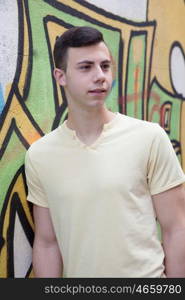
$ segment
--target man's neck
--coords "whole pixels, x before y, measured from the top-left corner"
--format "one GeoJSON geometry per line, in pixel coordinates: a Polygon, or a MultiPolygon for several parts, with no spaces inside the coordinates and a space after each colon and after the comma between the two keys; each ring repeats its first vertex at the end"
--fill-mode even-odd
{"type": "Polygon", "coordinates": [[[89,145],[93,143],[100,135],[103,129],[104,124],[110,122],[115,116],[115,114],[110,111],[105,107],[102,107],[98,109],[93,109],[88,111],[82,110],[77,113],[76,111],[74,112],[69,108],[68,113],[67,126],[72,129],[76,131],[76,133],[80,140],[89,145]]]}

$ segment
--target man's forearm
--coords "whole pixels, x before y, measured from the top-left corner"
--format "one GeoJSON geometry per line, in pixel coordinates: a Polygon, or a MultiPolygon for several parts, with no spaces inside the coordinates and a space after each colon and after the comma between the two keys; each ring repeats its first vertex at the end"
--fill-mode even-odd
{"type": "Polygon", "coordinates": [[[164,233],[163,236],[163,246],[165,254],[165,273],[167,277],[176,278],[174,277],[185,278],[185,228],[184,228],[176,230],[170,233],[164,233]]]}
{"type": "Polygon", "coordinates": [[[47,245],[47,246],[35,241],[33,247],[33,268],[34,276],[38,278],[53,278],[62,277],[62,267],[63,267],[61,255],[58,246],[57,242],[47,245]]]}

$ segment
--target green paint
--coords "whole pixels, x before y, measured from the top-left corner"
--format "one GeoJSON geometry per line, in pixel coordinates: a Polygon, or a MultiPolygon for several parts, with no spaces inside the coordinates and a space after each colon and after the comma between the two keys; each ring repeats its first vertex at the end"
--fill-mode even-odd
{"type": "MultiPolygon", "coordinates": [[[[158,105],[159,109],[159,113],[157,110],[153,115],[152,113],[152,117],[151,122],[156,122],[160,124],[160,109],[163,104],[167,101],[171,102],[172,104],[171,114],[170,127],[169,139],[174,140],[180,141],[180,131],[181,103],[181,99],[177,97],[171,96],[171,95],[167,93],[159,86],[157,82],[154,82],[152,86],[149,100],[148,105],[148,115],[149,117],[154,106],[154,105],[158,105]],[[159,102],[156,101],[156,99],[159,99],[159,102]]],[[[181,157],[182,156],[178,155],[179,160],[181,161],[181,157]]]]}
{"type": "Polygon", "coordinates": [[[144,35],[140,35],[132,38],[130,46],[128,59],[127,84],[127,88],[126,95],[128,100],[127,103],[127,115],[140,119],[143,119],[143,115],[142,108],[143,101],[142,97],[143,93],[143,86],[145,78],[144,79],[145,63],[145,54],[146,40],[146,36],[144,35]],[[133,47],[135,50],[134,43],[138,44],[137,43],[138,40],[140,40],[142,45],[143,45],[142,54],[139,61],[138,60],[136,65],[134,58],[134,52],[133,47]],[[135,90],[136,71],[138,68],[137,89],[137,94],[135,90]],[[135,97],[137,100],[136,104],[135,102],[135,97]],[[135,107],[136,109],[136,114],[135,111],[135,107]]]}
{"type": "Polygon", "coordinates": [[[0,190],[0,211],[1,211],[8,189],[14,177],[18,170],[23,164],[25,155],[25,151],[26,151],[24,147],[15,133],[13,133],[11,137],[10,141],[0,163],[0,171],[1,169],[0,176],[1,187],[0,190]]]}
{"type": "MultiPolygon", "coordinates": [[[[160,100],[159,103],[159,107],[160,107],[167,101],[171,102],[172,104],[170,128],[170,133],[169,135],[170,139],[174,139],[179,140],[180,138],[180,124],[181,106],[181,102],[182,100],[176,97],[170,95],[165,92],[165,90],[162,90],[156,81],[152,86],[151,91],[151,96],[149,100],[148,111],[149,115],[152,108],[154,104],[155,106],[156,102],[156,101],[152,95],[156,95],[158,96],[160,100]]],[[[153,114],[152,122],[156,122],[160,123],[160,118],[159,113],[155,112],[157,113],[153,114]]]]}

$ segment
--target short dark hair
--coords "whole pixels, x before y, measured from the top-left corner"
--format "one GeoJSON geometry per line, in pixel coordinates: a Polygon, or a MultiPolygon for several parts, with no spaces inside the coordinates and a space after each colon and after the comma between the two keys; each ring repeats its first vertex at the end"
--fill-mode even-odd
{"type": "Polygon", "coordinates": [[[67,56],[68,48],[71,47],[80,47],[94,45],[102,41],[104,42],[104,39],[102,33],[96,29],[92,27],[80,26],[82,27],[73,27],[64,32],[61,36],[56,38],[56,40],[53,53],[55,65],[56,68],[60,68],[66,71],[67,65],[67,56]]]}

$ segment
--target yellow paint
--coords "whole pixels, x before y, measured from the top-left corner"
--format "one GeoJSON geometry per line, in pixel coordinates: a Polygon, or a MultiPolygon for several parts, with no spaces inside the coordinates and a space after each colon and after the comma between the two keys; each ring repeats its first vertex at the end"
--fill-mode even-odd
{"type": "Polygon", "coordinates": [[[34,278],[35,277],[33,272],[33,268],[30,273],[29,278],[34,278]]]}
{"type": "MultiPolygon", "coordinates": [[[[52,54],[53,52],[53,50],[55,42],[56,36],[61,36],[59,35],[63,34],[66,30],[67,29],[62,26],[57,24],[50,21],[47,24],[47,29],[48,29],[50,45],[52,50],[52,54]]],[[[60,86],[57,82],[56,86],[57,84],[57,92],[59,104],[59,107],[63,102],[62,96],[61,93],[60,86]]],[[[54,60],[53,61],[54,63],[54,60]]]]}
{"type": "Polygon", "coordinates": [[[26,81],[26,76],[28,68],[29,60],[29,47],[30,47],[29,43],[28,26],[25,11],[25,6],[23,1],[23,6],[24,22],[23,27],[24,25],[24,47],[22,61],[22,65],[19,82],[18,85],[19,91],[21,95],[22,96],[23,96],[24,88],[26,81]]]}
{"type": "Polygon", "coordinates": [[[149,7],[148,20],[157,20],[157,25],[154,43],[153,57],[152,68],[152,78],[156,77],[160,84],[170,91],[173,92],[170,80],[169,66],[170,50],[172,45],[174,41],[179,41],[185,50],[185,2],[182,0],[171,1],[163,0],[149,0],[149,7]]]}
{"type": "Polygon", "coordinates": [[[7,254],[8,256],[7,241],[8,237],[7,234],[9,227],[10,220],[11,200],[14,193],[18,193],[22,206],[28,221],[33,230],[34,227],[32,217],[30,213],[30,212],[26,198],[26,196],[22,174],[20,174],[17,179],[13,187],[9,197],[6,211],[5,216],[3,222],[3,230],[2,235],[5,241],[5,243],[2,249],[0,257],[0,266],[1,264],[0,273],[0,278],[3,278],[8,276],[7,271],[7,263],[8,259],[7,254]]]}
{"type": "Polygon", "coordinates": [[[12,83],[8,83],[7,85],[6,83],[5,92],[5,102],[6,100],[7,99],[11,89],[12,85],[12,83]]]}
{"type": "Polygon", "coordinates": [[[16,96],[14,95],[12,99],[12,101],[1,130],[0,135],[0,145],[2,145],[7,135],[7,133],[13,119],[17,120],[16,121],[17,126],[25,139],[28,143],[30,145],[35,141],[41,137],[40,135],[33,125],[24,111],[16,96]]]}
{"type": "Polygon", "coordinates": [[[135,39],[132,45],[133,45],[133,56],[134,64],[136,64],[140,63],[141,59],[141,58],[143,55],[143,41],[142,43],[141,39],[137,39],[139,38],[135,39]]]}

